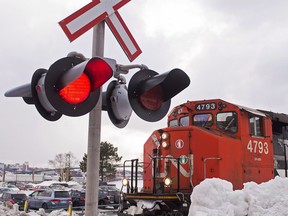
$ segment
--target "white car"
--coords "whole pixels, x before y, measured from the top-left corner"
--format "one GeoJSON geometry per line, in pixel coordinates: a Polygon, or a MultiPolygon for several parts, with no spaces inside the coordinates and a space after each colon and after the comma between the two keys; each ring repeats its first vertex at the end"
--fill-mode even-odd
{"type": "Polygon", "coordinates": [[[10,184],[6,186],[8,187],[6,188],[8,188],[14,191],[20,191],[20,189],[14,185],[10,184]]]}

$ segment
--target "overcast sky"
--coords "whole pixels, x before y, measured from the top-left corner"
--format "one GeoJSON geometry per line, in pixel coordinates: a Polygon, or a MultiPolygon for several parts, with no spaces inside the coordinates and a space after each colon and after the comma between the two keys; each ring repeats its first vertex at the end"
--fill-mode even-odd
{"type": "MultiPolygon", "coordinates": [[[[188,74],[191,80],[190,86],[172,100],[171,109],[178,104],[193,100],[218,98],[249,107],[288,113],[288,84],[288,1],[284,0],[164,0],[133,0],[118,10],[143,52],[132,64],[143,64],[160,73],[179,67],[188,74]]],[[[38,113],[33,105],[28,105],[20,98],[7,98],[3,96],[7,90],[29,82],[37,68],[47,68],[58,59],[64,57],[71,51],[78,51],[90,58],[92,54],[92,30],[89,31],[71,43],[57,23],[90,2],[87,0],[48,0],[34,0],[18,1],[1,0],[0,15],[1,32],[0,37],[0,57],[1,67],[0,106],[1,119],[0,134],[0,162],[9,163],[22,163],[29,160],[30,166],[48,166],[48,160],[54,159],[56,154],[72,152],[79,161],[87,151],[88,141],[88,114],[81,117],[63,117],[55,122],[48,122],[38,113]]],[[[110,121],[106,112],[102,112],[102,125],[101,140],[110,142],[118,148],[118,154],[126,159],[141,157],[143,145],[153,131],[166,125],[166,118],[156,123],[145,122],[134,113],[125,129],[117,129],[110,121]]],[[[105,28],[105,47],[104,56],[116,59],[118,64],[131,64],[108,27],[105,28]]],[[[127,74],[128,83],[130,78],[137,70],[127,74]]]]}

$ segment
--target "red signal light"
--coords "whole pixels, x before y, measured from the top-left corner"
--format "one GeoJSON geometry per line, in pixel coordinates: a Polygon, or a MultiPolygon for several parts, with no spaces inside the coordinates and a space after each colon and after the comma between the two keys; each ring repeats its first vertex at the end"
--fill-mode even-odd
{"type": "Polygon", "coordinates": [[[163,103],[163,91],[161,87],[162,86],[155,86],[155,87],[143,93],[139,98],[140,102],[146,109],[151,110],[156,110],[160,108],[162,103],[163,103]]]}
{"type": "Polygon", "coordinates": [[[39,114],[47,120],[52,121],[57,121],[62,115],[73,116],[81,116],[86,114],[92,110],[96,105],[100,97],[101,90],[101,86],[112,77],[117,68],[117,62],[113,59],[101,57],[94,57],[90,59],[87,59],[82,55],[75,53],[68,54],[68,56],[57,60],[50,66],[48,70],[41,68],[36,70],[33,75],[30,83],[17,87],[5,93],[5,96],[10,97],[22,97],[27,104],[34,104],[39,114]]]}
{"type": "Polygon", "coordinates": [[[171,99],[187,87],[190,83],[190,79],[185,72],[177,68],[162,74],[160,74],[152,70],[146,69],[144,68],[137,72],[131,79],[129,83],[128,90],[128,98],[131,106],[134,112],[141,118],[147,121],[154,122],[159,120],[163,118],[167,113],[169,109],[171,103],[171,99]]]}
{"type": "Polygon", "coordinates": [[[99,88],[112,77],[113,73],[113,71],[107,62],[99,58],[94,58],[96,59],[91,59],[89,63],[86,65],[85,72],[91,80],[91,90],[94,91],[99,88]]]}
{"type": "Polygon", "coordinates": [[[90,81],[88,77],[85,73],[82,73],[80,77],[59,91],[59,94],[63,100],[70,104],[77,104],[82,102],[86,100],[88,97],[90,93],[91,89],[91,85],[90,81]]]}

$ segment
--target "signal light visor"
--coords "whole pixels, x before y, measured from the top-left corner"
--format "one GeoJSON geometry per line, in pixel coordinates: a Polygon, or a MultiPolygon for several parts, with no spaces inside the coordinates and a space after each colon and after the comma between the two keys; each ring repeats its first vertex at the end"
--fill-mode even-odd
{"type": "Polygon", "coordinates": [[[99,88],[112,77],[113,73],[113,71],[109,64],[105,61],[99,58],[92,58],[87,64],[85,68],[84,73],[86,73],[87,74],[91,81],[91,90],[94,91],[98,89],[99,88]]]}

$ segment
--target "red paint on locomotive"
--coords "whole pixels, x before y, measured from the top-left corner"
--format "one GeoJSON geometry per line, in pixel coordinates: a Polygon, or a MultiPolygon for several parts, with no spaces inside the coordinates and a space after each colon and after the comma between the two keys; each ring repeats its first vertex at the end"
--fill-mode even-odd
{"type": "Polygon", "coordinates": [[[143,199],[150,200],[162,200],[168,207],[177,202],[172,208],[183,213],[182,209],[184,205],[189,207],[190,199],[190,195],[194,187],[201,183],[205,178],[218,178],[226,180],[232,183],[234,189],[243,189],[243,183],[252,181],[258,183],[265,182],[273,178],[278,172],[286,168],[283,164],[287,163],[282,146],[288,144],[288,138],[284,138],[288,135],[288,115],[253,109],[241,106],[224,101],[220,99],[208,100],[188,102],[175,107],[168,116],[168,127],[157,130],[153,132],[144,145],[143,182],[143,188],[141,192],[133,195],[126,194],[124,197],[127,201],[143,199]]]}
{"type": "Polygon", "coordinates": [[[259,183],[267,181],[274,177],[274,169],[271,118],[262,112],[252,109],[236,105],[218,99],[216,100],[210,100],[190,102],[180,105],[174,108],[168,117],[168,127],[160,130],[154,131],[151,136],[144,145],[144,166],[145,168],[143,176],[144,182],[143,192],[153,192],[153,157],[157,158],[156,161],[156,190],[165,189],[164,178],[168,177],[172,179],[172,185],[166,191],[173,192],[177,192],[177,160],[180,160],[180,191],[185,192],[192,191],[193,187],[197,185],[206,178],[219,178],[224,179],[233,183],[234,189],[241,189],[245,182],[252,181],[259,183]],[[161,146],[162,142],[161,134],[168,133],[168,147],[165,148],[161,146]],[[179,147],[177,142],[181,142],[183,146],[179,147]]]}

